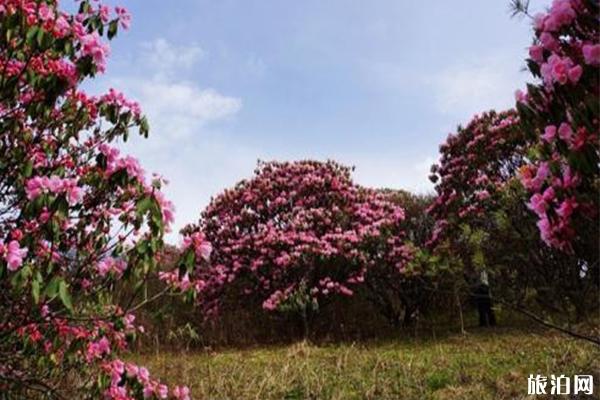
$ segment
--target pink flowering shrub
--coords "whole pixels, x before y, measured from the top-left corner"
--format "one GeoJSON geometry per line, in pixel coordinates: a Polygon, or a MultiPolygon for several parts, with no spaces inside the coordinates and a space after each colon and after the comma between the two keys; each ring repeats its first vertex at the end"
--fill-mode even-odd
{"type": "Polygon", "coordinates": [[[301,161],[259,163],[253,178],[241,182],[214,198],[202,214],[200,224],[188,226],[185,231],[194,235],[203,234],[214,247],[208,268],[199,268],[191,283],[197,286],[199,301],[208,314],[215,313],[224,300],[234,298],[241,303],[271,311],[300,311],[315,310],[333,295],[350,296],[367,281],[372,267],[386,265],[399,277],[412,253],[412,248],[405,243],[400,225],[404,219],[404,209],[387,199],[383,193],[355,185],[350,178],[350,169],[334,162],[301,161]]]}
{"type": "Polygon", "coordinates": [[[534,24],[535,40],[529,51],[528,67],[533,76],[541,80],[538,85],[528,85],[527,92],[519,94],[517,105],[524,133],[531,146],[528,156],[529,162],[520,169],[520,180],[529,193],[529,207],[536,216],[541,237],[548,245],[566,252],[578,254],[598,254],[597,228],[599,224],[598,213],[600,195],[599,176],[599,134],[600,56],[598,2],[591,0],[555,0],[547,12],[536,16],[534,24]]]}
{"type": "Polygon", "coordinates": [[[516,174],[517,169],[524,163],[526,146],[517,115],[514,109],[500,113],[490,111],[476,116],[464,127],[459,127],[457,134],[450,134],[445,143],[440,146],[440,163],[432,166],[430,179],[435,185],[437,196],[427,211],[437,220],[429,244],[434,245],[449,235],[454,236],[461,223],[473,223],[478,220],[485,220],[485,216],[497,207],[504,187],[516,174]]]}
{"type": "MultiPolygon", "coordinates": [[[[112,9],[96,2],[79,1],[79,10],[75,15],[62,11],[56,0],[0,0],[0,169],[0,392],[12,398],[35,398],[37,393],[47,398],[104,398],[108,399],[159,398],[189,399],[187,388],[169,389],[149,375],[146,369],[119,361],[119,355],[143,329],[135,323],[135,311],[151,300],[139,296],[143,283],[156,272],[156,257],[163,245],[162,237],[173,218],[173,207],[160,191],[162,180],[158,178],[148,181],[142,168],[134,158],[122,155],[110,143],[127,138],[130,128],[136,128],[145,136],[149,127],[137,104],[113,89],[103,96],[89,96],[79,87],[84,80],[104,71],[110,50],[107,41],[130,24],[130,16],[124,8],[112,9]],[[123,297],[122,285],[134,289],[128,298],[123,297]]],[[[190,265],[195,265],[196,254],[208,258],[208,244],[195,237],[193,246],[200,252],[185,253],[190,265]]],[[[176,278],[174,286],[182,286],[176,278]]]]}
{"type": "MultiPolygon", "coordinates": [[[[551,310],[564,310],[564,316],[571,315],[574,309],[579,319],[592,309],[589,293],[595,286],[591,267],[582,275],[581,263],[582,255],[571,255],[547,246],[540,238],[525,190],[519,181],[519,172],[528,162],[530,147],[515,110],[501,113],[487,112],[473,118],[465,127],[461,127],[440,147],[441,155],[439,164],[433,166],[431,180],[436,183],[437,196],[427,211],[437,221],[427,244],[435,256],[455,267],[456,276],[451,279],[453,285],[462,284],[469,291],[469,285],[475,282],[482,268],[487,271],[495,296],[507,300],[523,301],[526,296],[551,310]],[[462,275],[468,279],[461,283],[462,275]]],[[[435,283],[440,281],[440,274],[436,273],[435,283]]],[[[430,262],[429,269],[436,266],[430,262]]]]}

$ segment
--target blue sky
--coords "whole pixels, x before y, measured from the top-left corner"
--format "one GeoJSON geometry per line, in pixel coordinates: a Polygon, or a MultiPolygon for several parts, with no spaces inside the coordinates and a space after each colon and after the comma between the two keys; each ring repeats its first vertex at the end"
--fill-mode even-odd
{"type": "MultiPolygon", "coordinates": [[[[177,207],[175,231],[195,219],[212,196],[251,174],[258,158],[265,160],[334,159],[356,167],[355,181],[368,186],[402,188],[423,193],[432,189],[427,179],[428,166],[437,159],[438,144],[461,122],[466,122],[475,113],[492,108],[505,108],[514,105],[513,93],[530,77],[522,71],[531,35],[529,20],[509,17],[508,0],[434,0],[426,1],[392,0],[355,1],[347,0],[226,0],[118,1],[133,13],[132,29],[114,40],[107,73],[92,84],[92,92],[114,86],[140,102],[149,117],[152,131],[149,140],[134,139],[123,148],[139,157],[147,172],[159,172],[171,181],[166,191],[177,207]]],[[[532,0],[533,11],[546,4],[532,0]]]]}

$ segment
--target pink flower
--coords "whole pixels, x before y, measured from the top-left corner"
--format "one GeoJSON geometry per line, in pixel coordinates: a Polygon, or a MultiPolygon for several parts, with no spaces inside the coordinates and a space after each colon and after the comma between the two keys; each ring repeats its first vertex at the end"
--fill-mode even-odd
{"type": "Polygon", "coordinates": [[[516,90],[515,95],[515,97],[516,101],[522,103],[527,104],[528,102],[528,94],[523,92],[522,90],[516,90]]]}
{"type": "Polygon", "coordinates": [[[550,222],[545,214],[537,223],[537,225],[540,231],[541,237],[544,242],[549,245],[551,245],[552,229],[550,222]]]}
{"type": "Polygon", "coordinates": [[[116,400],[128,400],[131,398],[127,395],[127,391],[125,387],[121,386],[110,386],[105,393],[106,398],[116,400]]]}
{"type": "Polygon", "coordinates": [[[542,13],[538,13],[534,15],[534,19],[533,23],[535,31],[540,31],[544,29],[544,24],[547,17],[546,14],[542,13]]]}
{"type": "Polygon", "coordinates": [[[550,142],[553,141],[556,136],[557,132],[557,127],[553,125],[549,125],[545,127],[544,134],[543,133],[542,137],[546,142],[550,142]]]}
{"type": "Polygon", "coordinates": [[[153,396],[154,392],[154,386],[149,384],[146,384],[143,389],[143,394],[144,398],[149,398],[153,396]]]}
{"type": "Polygon", "coordinates": [[[102,355],[110,353],[110,343],[106,337],[102,337],[98,342],[92,342],[88,343],[86,355],[86,359],[90,362],[95,359],[103,357],[102,355]]]}
{"type": "Polygon", "coordinates": [[[98,343],[98,348],[101,353],[109,353],[110,351],[110,344],[107,338],[106,337],[102,337],[97,343],[98,343]]]}
{"type": "Polygon", "coordinates": [[[574,187],[575,187],[579,184],[580,180],[580,178],[578,174],[573,174],[572,169],[567,164],[563,169],[563,173],[562,186],[563,188],[568,189],[574,187]]]}
{"type": "Polygon", "coordinates": [[[55,36],[59,37],[59,38],[63,37],[67,35],[70,29],[70,26],[67,20],[64,16],[61,15],[56,19],[54,28],[55,36]]]}
{"type": "Polygon", "coordinates": [[[26,255],[28,251],[26,248],[21,248],[19,242],[13,239],[6,247],[0,241],[0,253],[5,253],[4,257],[7,263],[8,270],[15,271],[19,269],[22,265],[23,259],[26,255]]]}
{"type": "Polygon", "coordinates": [[[482,190],[475,193],[478,200],[482,201],[487,199],[490,198],[490,195],[488,191],[486,190],[482,190]]]}
{"type": "Polygon", "coordinates": [[[82,45],[81,52],[83,56],[90,56],[93,60],[97,67],[99,72],[104,72],[106,65],[106,60],[110,52],[108,45],[102,42],[100,37],[96,31],[92,33],[83,35],[80,39],[82,45]]]}
{"type": "Polygon", "coordinates": [[[542,46],[538,45],[532,45],[529,49],[529,54],[532,60],[539,64],[543,63],[544,60],[543,55],[544,48],[542,46]]]}
{"type": "Polygon", "coordinates": [[[131,15],[128,10],[122,7],[115,7],[115,11],[119,20],[119,22],[123,29],[129,29],[131,24],[131,15]]]}
{"type": "Polygon", "coordinates": [[[101,276],[105,276],[111,269],[111,265],[108,259],[104,259],[99,262],[96,268],[101,276]]]}
{"type": "Polygon", "coordinates": [[[187,272],[183,277],[179,283],[179,286],[180,290],[184,291],[188,290],[191,286],[189,275],[187,272]]]}
{"type": "Polygon", "coordinates": [[[211,243],[206,240],[204,234],[201,232],[196,232],[188,236],[183,239],[183,248],[186,249],[191,246],[193,246],[195,253],[197,257],[202,258],[206,261],[208,261],[212,252],[212,247],[211,243]]]}
{"type": "Polygon", "coordinates": [[[138,373],[139,369],[138,366],[135,365],[131,363],[127,363],[125,366],[125,370],[127,375],[127,377],[132,378],[136,377],[138,373]]]}
{"type": "Polygon", "coordinates": [[[338,290],[339,290],[340,293],[347,296],[351,296],[355,293],[352,290],[343,285],[340,285],[338,290]]]}
{"type": "Polygon", "coordinates": [[[544,48],[550,51],[555,51],[557,50],[559,46],[557,40],[549,33],[545,32],[540,35],[540,41],[543,47],[544,48]]]}
{"type": "Polygon", "coordinates": [[[138,181],[143,182],[144,180],[144,176],[145,172],[140,165],[138,160],[134,157],[129,155],[117,161],[117,169],[124,168],[129,176],[137,179],[138,181]]]}
{"type": "Polygon", "coordinates": [[[98,262],[96,268],[101,277],[103,277],[112,272],[119,278],[123,273],[127,267],[127,263],[121,259],[116,259],[111,257],[107,257],[98,262]]]}
{"type": "Polygon", "coordinates": [[[104,23],[108,22],[110,15],[110,10],[108,6],[104,5],[100,5],[98,13],[101,19],[104,23]]]}
{"type": "Polygon", "coordinates": [[[555,191],[553,187],[549,187],[544,191],[543,196],[544,201],[548,202],[548,203],[552,202],[553,199],[554,201],[555,195],[555,191]]]}
{"type": "Polygon", "coordinates": [[[178,400],[189,400],[191,399],[190,395],[190,391],[188,387],[184,386],[180,387],[178,386],[173,389],[173,396],[178,400]]]}
{"type": "Polygon", "coordinates": [[[600,44],[587,44],[582,47],[583,54],[586,63],[592,65],[600,65],[600,44]]]}
{"type": "Polygon", "coordinates": [[[545,29],[550,30],[557,30],[561,26],[570,24],[576,17],[576,13],[571,4],[571,0],[554,0],[550,12],[549,16],[544,25],[545,29]]]}
{"type": "Polygon", "coordinates": [[[570,125],[564,122],[559,126],[558,130],[558,134],[561,139],[568,143],[570,143],[572,139],[573,133],[572,129],[570,125]]]}
{"type": "Polygon", "coordinates": [[[56,194],[65,193],[70,204],[80,202],[83,193],[82,189],[78,187],[76,179],[64,179],[54,175],[50,177],[41,177],[37,176],[29,179],[26,183],[25,188],[26,195],[29,200],[32,200],[39,196],[44,192],[48,192],[56,194]]]}
{"type": "Polygon", "coordinates": [[[168,390],[167,386],[163,384],[159,384],[157,389],[157,393],[160,399],[166,399],[168,396],[168,390]]]}
{"type": "Polygon", "coordinates": [[[530,198],[530,202],[528,203],[528,207],[535,212],[538,216],[542,216],[545,215],[548,205],[546,201],[542,195],[538,193],[536,193],[530,198]]]}
{"type": "Polygon", "coordinates": [[[565,199],[561,204],[560,207],[556,209],[556,213],[560,216],[565,219],[569,218],[572,214],[574,210],[577,206],[577,202],[572,198],[567,198],[569,199],[565,199]]]}
{"type": "Polygon", "coordinates": [[[567,57],[562,58],[554,54],[549,57],[548,62],[542,66],[542,73],[545,81],[550,83],[557,82],[561,84],[565,84],[568,80],[568,72],[574,63],[567,57]]]}
{"type": "Polygon", "coordinates": [[[582,127],[577,130],[577,131],[576,135],[571,144],[572,145],[572,149],[576,150],[580,150],[587,142],[588,138],[588,134],[586,128],[582,127]]]}
{"type": "Polygon", "coordinates": [[[550,173],[549,163],[545,162],[541,162],[539,166],[535,177],[528,182],[523,184],[530,189],[534,190],[538,190],[545,181],[549,177],[550,173]]]}
{"type": "Polygon", "coordinates": [[[144,367],[140,367],[138,371],[138,378],[141,382],[145,382],[144,383],[149,381],[149,371],[144,367]]]}
{"type": "Polygon", "coordinates": [[[38,177],[35,177],[30,179],[26,182],[25,189],[28,200],[32,200],[37,197],[42,193],[43,187],[42,182],[42,178],[38,177]]]}
{"type": "Polygon", "coordinates": [[[573,83],[577,83],[582,75],[583,71],[582,67],[580,65],[576,65],[568,70],[568,76],[569,80],[573,83]]]}
{"type": "Polygon", "coordinates": [[[23,259],[27,253],[27,249],[21,248],[19,242],[14,240],[9,243],[7,250],[6,260],[8,264],[8,270],[14,271],[18,269],[23,263],[23,259]]]}
{"type": "Polygon", "coordinates": [[[42,2],[39,6],[39,15],[41,20],[44,21],[52,20],[54,17],[54,12],[46,3],[42,2]]]}
{"type": "Polygon", "coordinates": [[[73,179],[65,180],[61,189],[63,191],[67,194],[67,198],[69,203],[74,204],[80,201],[82,196],[82,189],[77,186],[77,182],[73,179]]]}

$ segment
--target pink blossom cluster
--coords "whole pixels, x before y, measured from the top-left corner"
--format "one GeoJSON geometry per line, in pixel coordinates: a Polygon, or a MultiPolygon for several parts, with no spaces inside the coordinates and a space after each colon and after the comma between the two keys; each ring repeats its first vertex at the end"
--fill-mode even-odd
{"type": "Polygon", "coordinates": [[[184,236],[183,243],[183,248],[184,250],[191,247],[193,248],[195,253],[196,257],[201,258],[207,261],[210,259],[210,255],[212,251],[212,247],[211,243],[206,240],[205,235],[201,232],[195,232],[190,235],[184,236]]]}
{"type": "MultiPolygon", "coordinates": [[[[0,6],[0,15],[11,15],[20,11],[26,13],[28,25],[34,25],[38,24],[58,39],[71,35],[80,44],[80,57],[91,57],[100,72],[105,71],[106,61],[110,53],[110,48],[102,39],[97,31],[89,32],[82,22],[87,18],[98,17],[102,23],[107,24],[111,16],[111,12],[108,6],[100,4],[96,7],[90,5],[87,9],[87,13],[73,16],[58,10],[58,5],[56,1],[43,1],[39,3],[32,0],[21,1],[11,0],[4,0],[0,6]]],[[[131,15],[125,8],[118,6],[114,8],[115,18],[123,29],[129,29],[131,22],[131,15]]]]}
{"type": "Polygon", "coordinates": [[[110,273],[114,273],[117,278],[121,277],[123,273],[127,267],[127,263],[122,259],[116,259],[112,257],[106,257],[98,262],[97,267],[98,272],[101,277],[103,277],[110,273]]]}
{"type": "Polygon", "coordinates": [[[139,398],[150,399],[164,399],[187,400],[191,399],[189,390],[186,386],[174,387],[169,397],[169,388],[164,384],[157,380],[151,379],[149,371],[145,368],[132,363],[126,363],[119,359],[116,359],[109,362],[104,363],[102,367],[104,371],[110,378],[110,384],[104,393],[105,399],[118,400],[126,400],[139,398]],[[138,391],[142,393],[135,393],[138,391]]]}
{"type": "Polygon", "coordinates": [[[88,34],[80,34],[79,38],[81,45],[81,55],[85,57],[87,56],[91,57],[100,72],[104,72],[106,67],[106,61],[110,53],[110,47],[105,43],[104,43],[96,31],[88,34]]]}
{"type": "Polygon", "coordinates": [[[8,270],[13,272],[19,269],[23,265],[23,260],[27,254],[28,250],[26,248],[22,248],[17,240],[11,240],[6,246],[0,239],[0,255],[6,261],[8,270]]]}
{"type": "Polygon", "coordinates": [[[37,176],[29,179],[25,186],[25,191],[28,199],[33,200],[44,193],[65,194],[68,200],[71,204],[78,203],[81,199],[84,191],[78,185],[77,179],[73,178],[62,178],[54,175],[49,177],[45,176],[37,176]]]}
{"type": "Polygon", "coordinates": [[[106,104],[113,104],[124,110],[130,110],[134,115],[139,117],[141,114],[141,109],[138,102],[127,99],[123,93],[116,90],[110,87],[109,92],[99,98],[106,104]]]}
{"type": "Polygon", "coordinates": [[[598,147],[599,117],[597,107],[586,107],[586,102],[600,95],[598,80],[600,60],[600,48],[598,30],[597,4],[586,0],[555,0],[547,13],[537,15],[535,19],[535,42],[529,49],[531,73],[542,78],[544,85],[529,85],[527,94],[518,98],[518,106],[529,127],[533,124],[537,127],[537,140],[530,144],[536,149],[530,164],[523,166],[520,171],[520,178],[523,185],[529,192],[529,206],[537,217],[541,238],[550,246],[567,251],[573,251],[573,243],[588,240],[578,236],[575,220],[582,226],[588,221],[598,221],[598,186],[594,182],[598,175],[598,147]]]}
{"type": "Polygon", "coordinates": [[[106,157],[106,172],[109,177],[118,171],[125,170],[129,177],[136,179],[141,183],[145,185],[145,172],[136,158],[132,156],[128,155],[121,157],[119,150],[103,143],[99,148],[100,152],[106,157]]]}

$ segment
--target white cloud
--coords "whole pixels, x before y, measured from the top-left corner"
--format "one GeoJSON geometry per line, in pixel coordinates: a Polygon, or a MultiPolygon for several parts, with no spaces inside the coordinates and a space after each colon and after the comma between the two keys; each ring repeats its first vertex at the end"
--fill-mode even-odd
{"type": "Polygon", "coordinates": [[[441,113],[464,120],[469,118],[474,114],[494,108],[500,110],[514,106],[514,93],[519,87],[519,82],[525,81],[526,76],[514,62],[515,57],[507,55],[496,55],[450,65],[433,78],[426,81],[433,93],[435,104],[437,108],[441,113]]]}
{"type": "Polygon", "coordinates": [[[183,71],[188,70],[200,60],[206,56],[206,52],[199,46],[195,44],[181,46],[175,45],[162,38],[158,38],[150,42],[144,42],[139,57],[142,63],[153,69],[155,74],[170,76],[176,73],[180,73],[183,71]]]}
{"type": "Polygon", "coordinates": [[[203,89],[190,82],[169,82],[154,79],[150,81],[139,80],[129,81],[130,91],[140,102],[152,123],[153,131],[158,132],[164,139],[179,139],[190,136],[208,123],[221,120],[237,113],[242,108],[242,102],[240,98],[226,96],[211,88],[203,89]]]}
{"type": "Polygon", "coordinates": [[[186,46],[172,44],[164,39],[160,38],[153,41],[142,44],[138,57],[132,63],[142,62],[145,68],[139,69],[132,64],[130,70],[137,71],[137,75],[127,75],[112,79],[111,85],[119,88],[140,103],[151,124],[153,140],[139,145],[153,148],[175,146],[174,140],[180,140],[199,133],[207,124],[220,121],[236,114],[242,108],[242,99],[235,97],[227,96],[212,88],[204,88],[192,81],[181,78],[197,63],[202,60],[205,53],[200,47],[194,44],[186,46]]]}

